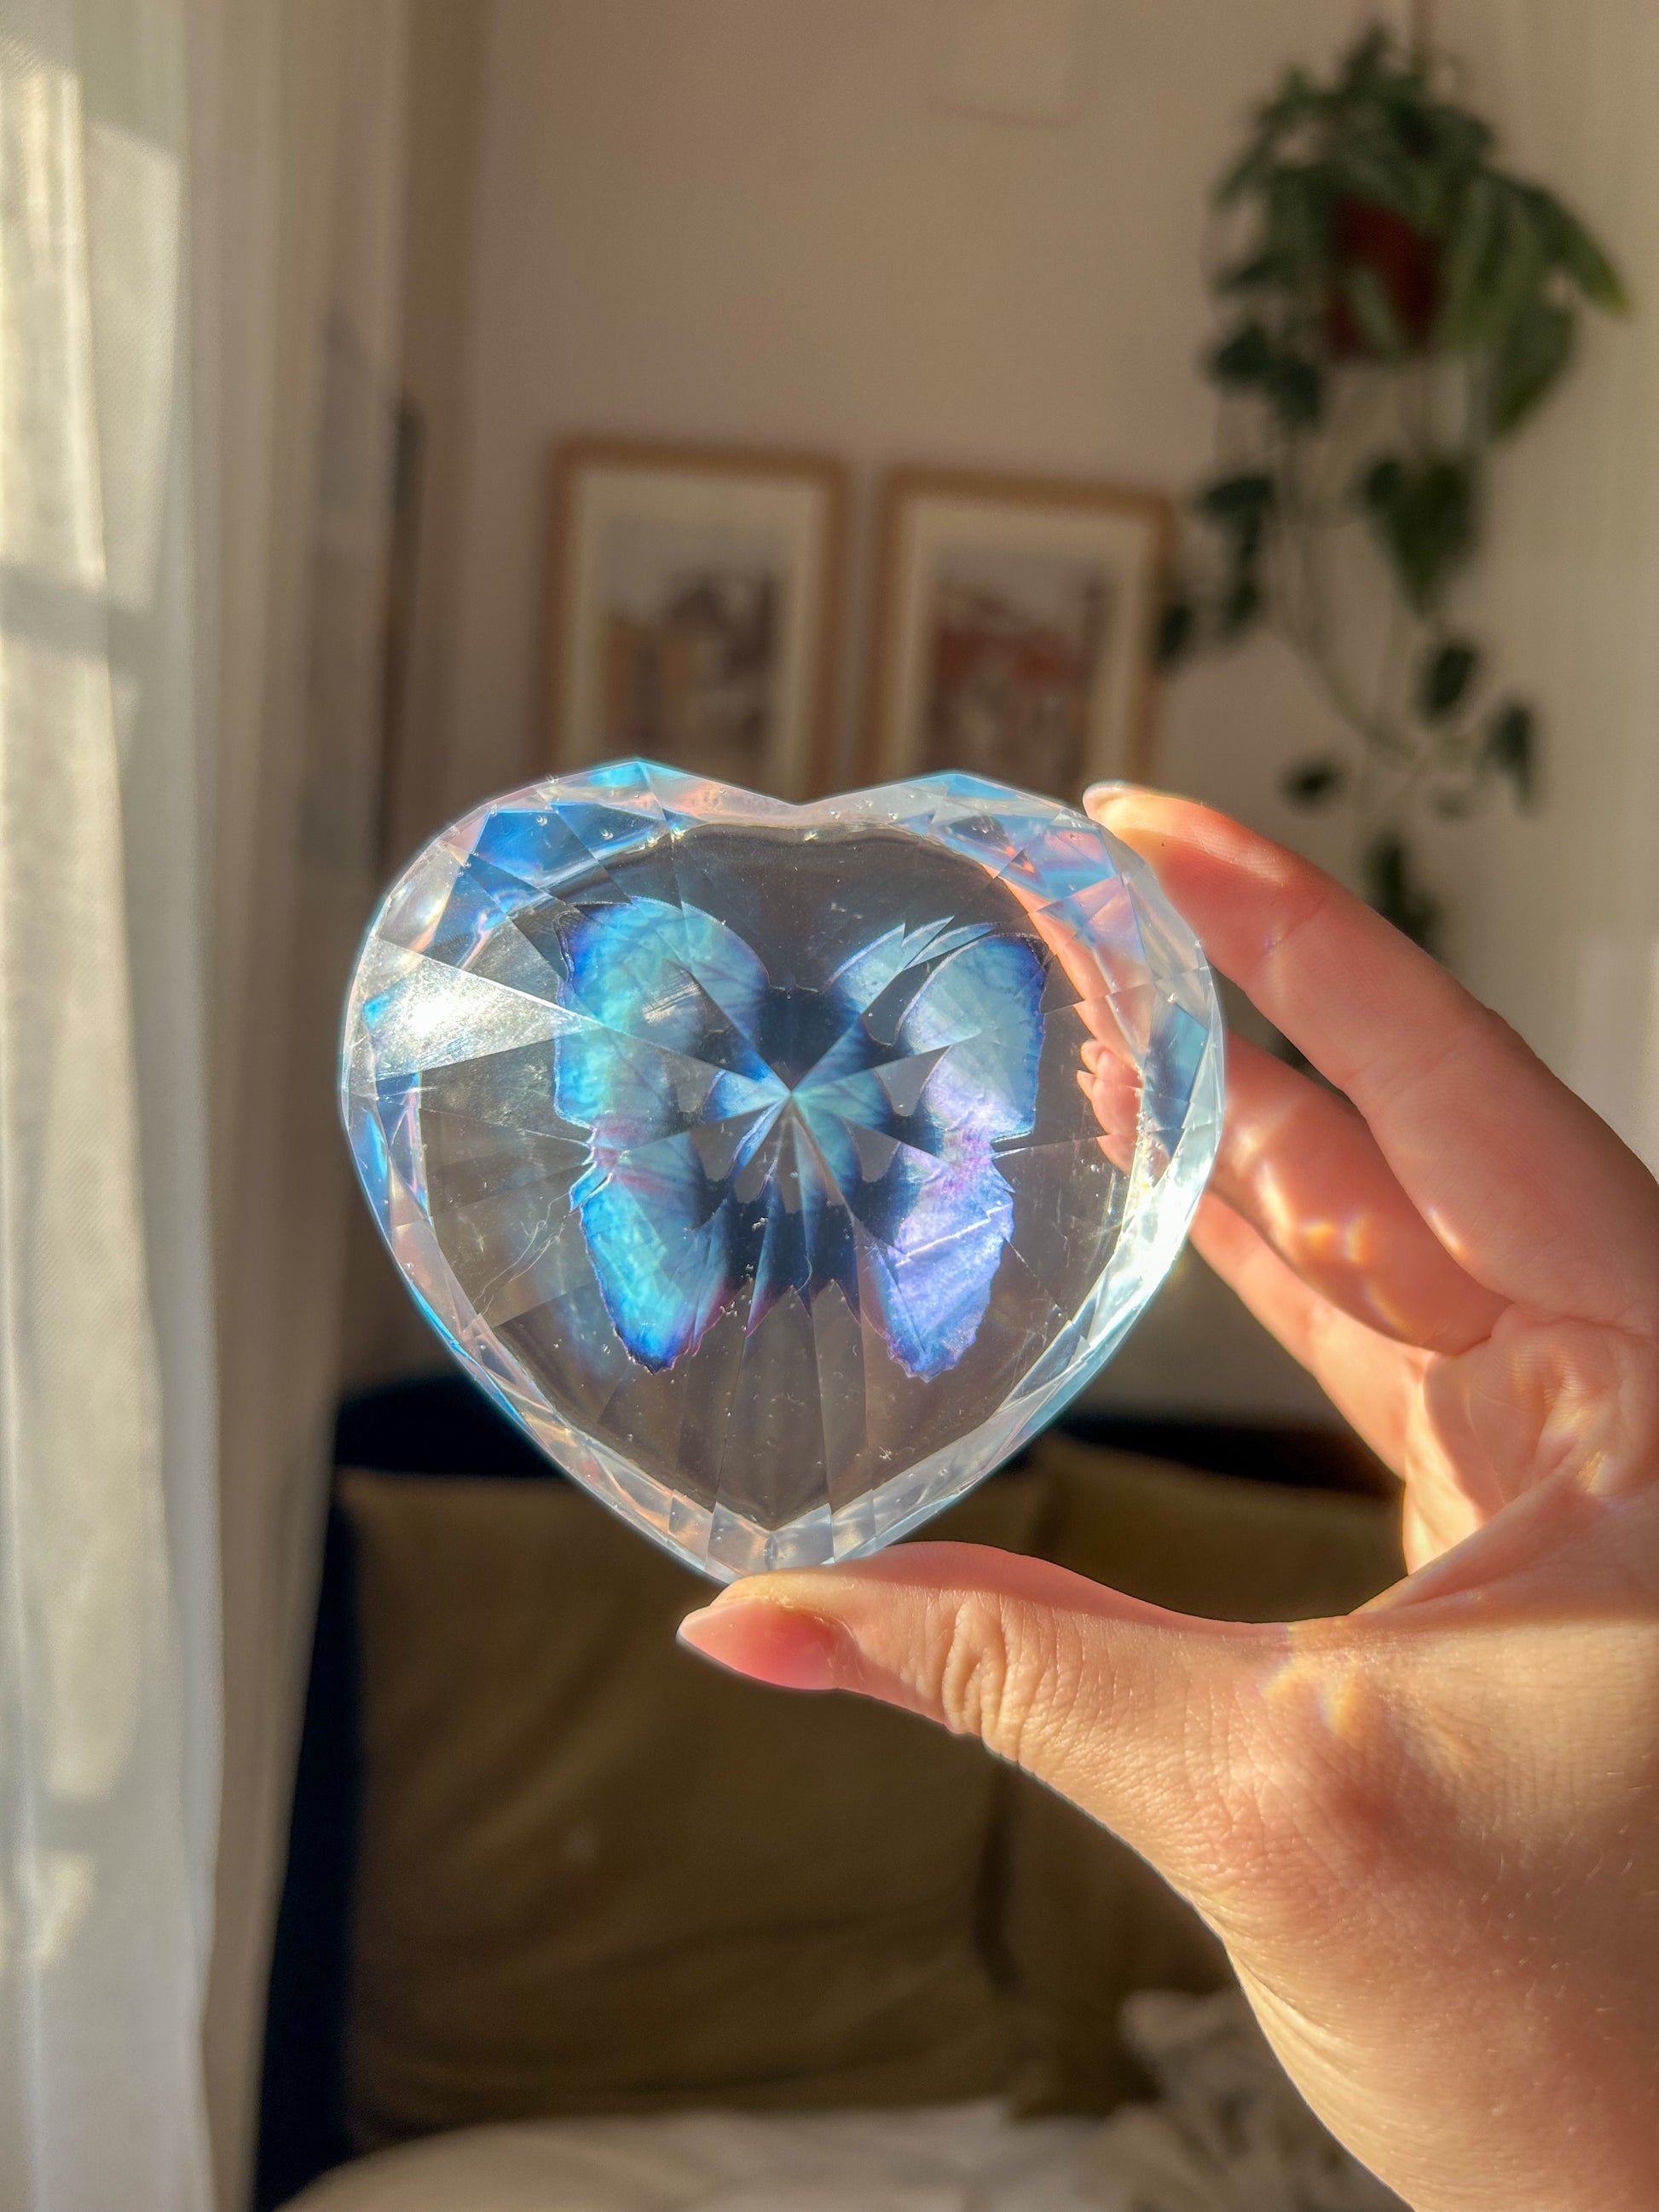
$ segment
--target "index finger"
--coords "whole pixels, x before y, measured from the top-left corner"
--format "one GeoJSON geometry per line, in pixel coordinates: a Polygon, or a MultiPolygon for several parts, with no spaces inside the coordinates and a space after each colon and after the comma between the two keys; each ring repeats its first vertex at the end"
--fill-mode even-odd
{"type": "Polygon", "coordinates": [[[1515,1033],[1415,945],[1320,869],[1222,815],[1182,799],[1110,787],[1085,799],[1091,816],[1145,856],[1217,965],[1360,1109],[1395,1175],[1443,1246],[1470,1275],[1502,1297],[1538,1310],[1611,1325],[1649,1328],[1659,1322],[1659,1186],[1605,1124],[1547,1069],[1515,1033]]]}

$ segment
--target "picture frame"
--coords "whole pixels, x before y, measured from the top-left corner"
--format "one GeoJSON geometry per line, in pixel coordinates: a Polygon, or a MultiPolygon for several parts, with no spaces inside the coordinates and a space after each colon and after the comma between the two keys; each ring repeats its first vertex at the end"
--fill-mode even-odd
{"type": "Polygon", "coordinates": [[[586,437],[563,444],[554,456],[545,686],[548,757],[556,774],[630,754],[794,800],[820,793],[830,774],[837,625],[845,547],[846,477],[840,462],[818,453],[586,437]]]}
{"type": "Polygon", "coordinates": [[[884,487],[877,565],[876,627],[861,764],[867,781],[879,783],[947,769],[963,770],[1075,802],[1087,784],[1103,779],[1145,781],[1152,769],[1157,696],[1153,640],[1173,546],[1174,507],[1162,493],[1119,484],[909,466],[890,471],[884,487]]]}

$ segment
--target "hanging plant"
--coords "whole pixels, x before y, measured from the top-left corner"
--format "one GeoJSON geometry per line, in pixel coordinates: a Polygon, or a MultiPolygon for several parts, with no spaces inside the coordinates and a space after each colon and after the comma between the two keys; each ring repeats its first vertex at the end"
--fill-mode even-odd
{"type": "Polygon", "coordinates": [[[1569,366],[1583,307],[1622,313],[1626,297],[1607,252],[1553,193],[1497,166],[1492,128],[1443,90],[1444,69],[1421,50],[1405,55],[1381,27],[1357,43],[1326,84],[1293,68],[1255,116],[1246,143],[1213,192],[1218,245],[1208,283],[1226,323],[1204,367],[1222,398],[1221,466],[1193,501],[1206,546],[1164,610],[1159,655],[1169,665],[1269,625],[1295,649],[1360,744],[1358,773],[1337,757],[1305,761],[1286,778],[1287,796],[1304,807],[1355,802],[1371,901],[1422,942],[1432,937],[1436,915],[1410,857],[1409,829],[1418,809],[1467,815],[1505,781],[1522,807],[1534,798],[1538,742],[1534,708],[1498,684],[1486,647],[1454,619],[1452,596],[1480,542],[1490,453],[1526,425],[1569,366]],[[1382,592],[1375,565],[1355,561],[1353,540],[1381,560],[1382,592]]]}

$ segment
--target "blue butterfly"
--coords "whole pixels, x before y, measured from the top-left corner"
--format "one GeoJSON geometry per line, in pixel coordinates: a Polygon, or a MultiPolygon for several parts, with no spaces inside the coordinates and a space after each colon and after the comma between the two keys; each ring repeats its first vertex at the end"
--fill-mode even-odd
{"type": "Polygon", "coordinates": [[[586,911],[565,930],[559,1003],[573,1018],[555,1050],[555,1106],[587,1134],[587,1164],[570,1192],[605,1310],[630,1355],[658,1371],[694,1350],[719,1317],[744,1300],[750,1332],[790,1289],[809,1304],[833,1283],[854,1313],[875,1322],[895,1360],[913,1376],[935,1376],[960,1360],[981,1328],[1014,1207],[995,1148],[1033,1129],[1046,963],[1034,945],[981,925],[896,926],[851,957],[817,989],[774,985],[761,959],[735,931],[696,907],[639,897],[586,911]]]}

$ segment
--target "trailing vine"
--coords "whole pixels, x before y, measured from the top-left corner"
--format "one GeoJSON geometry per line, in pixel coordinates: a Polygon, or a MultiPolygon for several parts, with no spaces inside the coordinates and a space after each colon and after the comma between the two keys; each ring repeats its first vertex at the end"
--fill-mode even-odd
{"type": "Polygon", "coordinates": [[[1293,67],[1254,116],[1244,145],[1214,188],[1215,242],[1207,280],[1224,325],[1204,366],[1222,401],[1218,469],[1194,497],[1198,542],[1162,616],[1159,656],[1169,665],[1270,626],[1291,646],[1358,742],[1358,767],[1335,755],[1300,763],[1285,780],[1287,796],[1305,807],[1352,799],[1360,822],[1364,883],[1373,902],[1422,942],[1434,936],[1436,908],[1418,878],[1407,840],[1415,810],[1468,815],[1505,782],[1522,807],[1534,801],[1539,748],[1535,708],[1498,682],[1489,647],[1455,617],[1455,591],[1480,541],[1490,456],[1528,422],[1570,366],[1583,308],[1622,313],[1626,295],[1607,254],[1580,219],[1544,186],[1499,167],[1491,126],[1450,95],[1445,64],[1377,27],[1359,40],[1326,83],[1293,67]]]}

